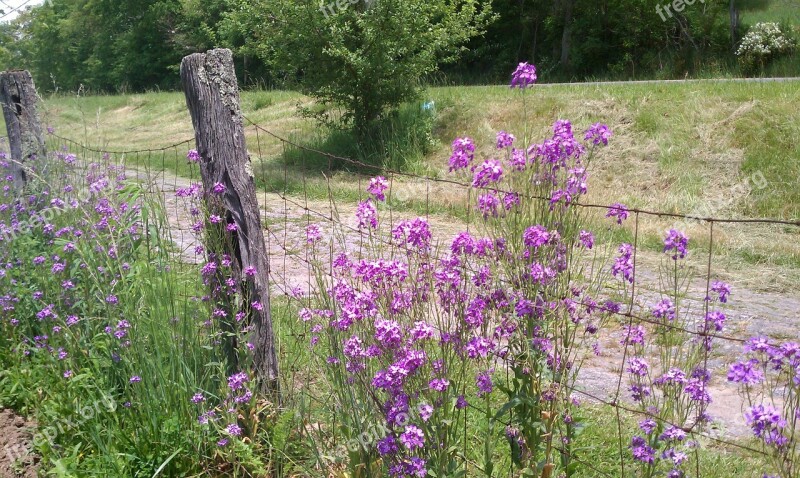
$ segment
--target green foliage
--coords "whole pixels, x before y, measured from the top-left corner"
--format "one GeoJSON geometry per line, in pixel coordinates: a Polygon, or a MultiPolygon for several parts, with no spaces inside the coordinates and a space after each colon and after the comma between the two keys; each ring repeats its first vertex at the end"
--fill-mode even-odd
{"type": "Polygon", "coordinates": [[[470,53],[465,57],[467,61],[448,71],[458,76],[474,77],[479,72],[478,82],[505,81],[516,63],[527,60],[536,64],[543,75],[558,80],[574,80],[601,76],[625,79],[653,76],[669,77],[695,73],[701,64],[710,60],[725,63],[732,58],[727,0],[711,0],[685,7],[682,12],[663,13],[663,6],[672,3],[665,0],[612,0],[605,2],[586,0],[495,0],[492,7],[500,19],[489,27],[485,37],[475,39],[468,45],[470,53]],[[663,19],[658,9],[662,7],[663,19]]]}
{"type": "Polygon", "coordinates": [[[337,2],[320,6],[316,0],[299,0],[258,1],[238,0],[227,21],[228,30],[240,32],[247,40],[245,51],[259,55],[291,83],[295,83],[327,108],[305,111],[328,124],[352,126],[363,140],[378,119],[407,101],[418,98],[420,90],[420,78],[436,70],[439,64],[455,61],[461,52],[461,47],[471,38],[478,36],[491,17],[490,7],[473,0],[446,1],[414,0],[382,0],[371,2],[337,2]],[[342,108],[340,112],[326,107],[342,108]]]}
{"type": "Polygon", "coordinates": [[[17,33],[18,27],[16,23],[0,23],[0,71],[12,68],[17,61],[18,54],[14,40],[17,33]]]}
{"type": "MultiPolygon", "coordinates": [[[[706,77],[740,73],[735,51],[749,26],[761,21],[783,22],[788,30],[798,28],[798,0],[708,0],[687,5],[678,13],[669,0],[499,0],[413,1],[387,0],[141,0],[114,2],[107,0],[51,0],[24,12],[11,23],[0,23],[0,68],[31,68],[41,90],[139,91],[179,87],[178,66],[183,55],[218,47],[234,48],[236,69],[244,85],[272,86],[276,84],[299,85],[327,105],[306,112],[331,122],[364,125],[415,96],[420,82],[502,83],[518,61],[535,62],[543,75],[553,80],[620,79],[706,77]]],[[[795,76],[800,69],[797,55],[782,57],[761,72],[766,75],[795,76]]]]}
{"type": "MultiPolygon", "coordinates": [[[[275,420],[261,420],[269,411],[255,400],[238,402],[233,414],[225,370],[219,332],[209,319],[211,305],[194,296],[206,289],[195,266],[182,264],[172,241],[161,197],[147,195],[142,184],[122,180],[117,169],[91,168],[85,177],[77,170],[68,175],[63,164],[50,157],[48,178],[35,177],[30,184],[28,208],[6,208],[14,199],[5,194],[0,219],[4,232],[0,247],[0,299],[5,305],[0,315],[0,406],[13,408],[33,418],[37,424],[32,450],[41,458],[43,472],[59,476],[115,476],[124,477],[185,476],[266,476],[270,457],[265,448],[275,420]],[[76,181],[83,176],[92,184],[92,193],[55,184],[68,177],[76,181]],[[50,207],[45,191],[63,191],[63,204],[50,207]],[[240,423],[244,431],[239,439],[224,429],[229,423],[240,423]],[[210,413],[213,418],[201,424],[197,417],[210,413]],[[12,222],[19,225],[13,231],[4,227],[12,222]],[[216,445],[225,436],[230,446],[216,445]]],[[[280,436],[284,449],[291,449],[294,438],[284,430],[280,436]]]]}
{"type": "Polygon", "coordinates": [[[421,173],[431,173],[424,163],[425,155],[431,152],[436,142],[432,132],[436,119],[433,103],[412,102],[401,105],[397,110],[391,112],[381,121],[370,124],[367,131],[361,135],[351,130],[320,128],[315,136],[309,141],[311,149],[326,153],[324,154],[299,148],[290,148],[285,151],[282,158],[287,164],[306,170],[318,171],[343,170],[356,171],[366,174],[374,174],[382,167],[398,170],[421,173]],[[355,158],[366,166],[334,158],[355,158]]]}
{"type": "Polygon", "coordinates": [[[737,55],[744,71],[751,74],[759,70],[763,70],[772,61],[793,51],[795,47],[795,39],[786,33],[786,29],[775,23],[757,23],[745,35],[737,51],[737,55]]]}

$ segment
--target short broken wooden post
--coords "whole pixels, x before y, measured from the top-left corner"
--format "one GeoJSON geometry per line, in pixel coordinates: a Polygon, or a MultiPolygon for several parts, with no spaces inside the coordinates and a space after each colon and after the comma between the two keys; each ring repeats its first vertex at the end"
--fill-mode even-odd
{"type": "Polygon", "coordinates": [[[253,326],[254,364],[260,391],[276,396],[278,391],[278,367],[269,296],[269,265],[252,168],[246,146],[240,100],[231,51],[227,49],[215,49],[203,54],[194,54],[184,58],[180,67],[181,81],[194,127],[205,200],[209,214],[215,214],[224,219],[220,224],[206,224],[215,233],[228,239],[227,244],[206,244],[215,249],[207,251],[218,258],[226,254],[230,256],[233,276],[238,279],[238,290],[242,299],[227,306],[240,309],[226,311],[232,314],[245,314],[245,323],[253,326]]]}
{"type": "Polygon", "coordinates": [[[38,98],[32,77],[28,71],[22,70],[0,72],[0,97],[8,135],[11,159],[11,170],[14,188],[18,191],[24,188],[27,178],[25,171],[25,163],[47,155],[42,129],[36,107],[38,98]]]}

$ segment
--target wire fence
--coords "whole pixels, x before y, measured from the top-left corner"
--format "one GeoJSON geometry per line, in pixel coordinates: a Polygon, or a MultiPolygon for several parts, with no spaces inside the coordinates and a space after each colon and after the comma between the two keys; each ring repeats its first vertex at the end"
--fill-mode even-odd
{"type": "MultiPolygon", "coordinates": [[[[368,243],[379,243],[396,250],[398,245],[390,235],[369,235],[359,228],[352,217],[357,201],[364,198],[369,178],[378,174],[386,176],[389,186],[387,197],[402,189],[412,192],[405,203],[391,201],[381,217],[392,231],[399,222],[420,215],[428,219],[443,243],[461,230],[474,230],[479,219],[473,204],[481,190],[466,181],[408,173],[321,151],[280,135],[246,118],[246,128],[255,134],[255,144],[250,140],[249,151],[254,160],[254,179],[259,188],[260,216],[265,230],[270,267],[269,277],[272,290],[300,309],[308,305],[308,297],[316,292],[318,273],[333,281],[332,265],[338,246],[360,255],[368,243]],[[331,240],[323,261],[306,247],[306,229],[314,224],[331,240]],[[281,144],[280,153],[301,152],[294,164],[284,161],[267,168],[268,150],[274,154],[274,140],[281,144]],[[349,167],[345,182],[330,182],[331,177],[342,172],[342,165],[349,167]],[[327,167],[306,163],[310,154],[327,160],[327,167]],[[447,206],[442,206],[442,192],[447,192],[447,206]]],[[[646,305],[657,296],[652,272],[653,262],[642,258],[648,250],[641,230],[644,220],[682,220],[703,223],[709,240],[695,254],[697,274],[687,292],[687,307],[707,312],[712,282],[719,272],[715,263],[721,227],[761,227],[800,230],[800,220],[780,218],[723,218],[630,208],[631,220],[627,230],[632,236],[634,277],[644,276],[642,283],[634,282],[626,301],[615,315],[617,324],[603,339],[610,347],[597,359],[603,364],[592,367],[593,375],[580,376],[570,387],[572,394],[615,416],[617,465],[601,468],[581,452],[564,446],[558,449],[596,476],[625,476],[633,466],[630,445],[634,417],[664,421],[657,413],[639,408],[627,392],[628,379],[626,369],[632,354],[628,341],[618,348],[621,326],[665,327],[700,340],[712,340],[724,343],[725,357],[710,355],[707,348],[702,360],[704,369],[721,368],[748,340],[746,323],[736,324],[745,314],[741,310],[733,314],[727,333],[649,318],[646,305]]],[[[180,195],[200,180],[198,166],[185,159],[195,140],[190,139],[158,148],[125,151],[88,145],[52,133],[47,142],[50,151],[79,166],[84,183],[80,187],[91,188],[92,168],[115,169],[146,185],[148,192],[160,200],[169,219],[171,236],[185,263],[191,265],[203,261],[195,224],[197,218],[180,195]]],[[[698,417],[690,423],[663,423],[685,431],[700,444],[719,447],[729,452],[760,456],[766,454],[737,430],[736,416],[722,417],[734,433],[711,432],[698,417]]],[[[600,222],[609,205],[576,202],[572,206],[587,210],[588,215],[600,222]]],[[[702,476],[704,468],[701,446],[695,446],[694,476],[702,476]]],[[[279,336],[294,328],[277,322],[279,336]]],[[[727,385],[713,381],[707,387],[722,390],[727,385]]],[[[447,258],[447,253],[430,257],[433,263],[447,258]]],[[[530,201],[550,201],[549,197],[528,196],[530,201]]],[[[798,311],[786,310],[783,318],[798,311]]]]}

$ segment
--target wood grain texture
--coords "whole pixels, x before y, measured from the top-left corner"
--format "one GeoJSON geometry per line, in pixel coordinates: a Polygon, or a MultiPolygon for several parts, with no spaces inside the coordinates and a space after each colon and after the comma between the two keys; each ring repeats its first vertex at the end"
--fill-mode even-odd
{"type": "Polygon", "coordinates": [[[18,191],[25,187],[26,180],[25,163],[30,162],[38,158],[46,158],[46,149],[41,125],[37,110],[37,93],[30,73],[24,69],[20,71],[8,71],[0,73],[0,99],[6,124],[11,158],[11,170],[14,188],[18,191]]]}
{"type": "MultiPolygon", "coordinates": [[[[227,254],[231,257],[234,276],[238,277],[241,300],[226,306],[240,309],[230,311],[234,314],[240,312],[246,313],[246,323],[252,326],[252,343],[254,347],[254,365],[261,392],[278,395],[278,367],[270,309],[269,286],[269,263],[260,216],[251,164],[246,146],[238,88],[231,51],[226,49],[216,49],[203,54],[194,54],[184,58],[181,65],[181,79],[196,136],[197,150],[201,156],[200,167],[206,204],[211,214],[217,214],[225,219],[215,233],[230,239],[216,242],[228,242],[221,249],[207,251],[213,254],[227,254]],[[224,231],[226,224],[236,224],[236,232],[224,231]],[[248,275],[243,272],[247,267],[255,267],[256,275],[248,275]],[[249,305],[257,301],[264,306],[260,312],[249,305]],[[219,191],[224,185],[224,193],[214,192],[215,187],[219,191]]],[[[217,243],[208,246],[220,248],[217,243]]]]}

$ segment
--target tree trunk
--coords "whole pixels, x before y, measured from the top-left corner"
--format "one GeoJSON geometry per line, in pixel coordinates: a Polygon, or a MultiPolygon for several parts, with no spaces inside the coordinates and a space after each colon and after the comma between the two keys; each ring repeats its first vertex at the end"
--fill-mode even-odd
{"type": "Polygon", "coordinates": [[[31,75],[28,71],[7,71],[0,74],[0,97],[8,134],[11,158],[11,171],[15,190],[19,191],[25,186],[26,180],[25,163],[47,155],[42,129],[36,107],[37,95],[31,75]]]}
{"type": "Polygon", "coordinates": [[[730,26],[730,34],[733,52],[736,53],[737,37],[737,32],[739,24],[739,13],[735,5],[735,0],[730,0],[729,6],[730,26]]]}
{"type": "Polygon", "coordinates": [[[254,366],[260,390],[277,398],[279,389],[278,368],[270,309],[269,284],[269,264],[257,200],[252,168],[246,147],[239,94],[231,50],[215,49],[203,54],[194,54],[183,58],[180,70],[182,83],[195,132],[205,199],[210,211],[220,211],[225,219],[222,229],[227,225],[236,224],[235,232],[219,231],[228,238],[227,245],[209,244],[209,254],[228,254],[232,262],[231,266],[241,294],[241,310],[232,310],[229,318],[238,313],[244,313],[248,324],[253,326],[254,366]],[[255,268],[256,274],[246,274],[246,268],[255,268]],[[261,308],[251,306],[257,302],[261,304],[261,308]]]}
{"type": "Polygon", "coordinates": [[[570,54],[572,38],[574,0],[563,0],[564,27],[563,28],[561,43],[561,47],[560,64],[563,70],[568,73],[570,72],[570,54]]]}

